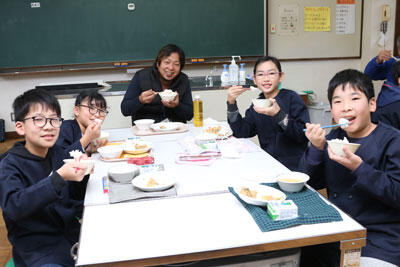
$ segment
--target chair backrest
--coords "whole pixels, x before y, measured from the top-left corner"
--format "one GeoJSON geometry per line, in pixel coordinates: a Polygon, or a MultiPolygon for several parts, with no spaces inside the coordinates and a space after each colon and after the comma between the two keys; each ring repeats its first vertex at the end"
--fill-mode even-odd
{"type": "Polygon", "coordinates": [[[0,208],[0,266],[5,266],[10,267],[14,266],[13,261],[9,262],[11,261],[9,260],[12,256],[12,247],[8,240],[7,235],[7,229],[3,219],[2,212],[0,208]],[[13,265],[8,265],[11,264],[13,265]]]}

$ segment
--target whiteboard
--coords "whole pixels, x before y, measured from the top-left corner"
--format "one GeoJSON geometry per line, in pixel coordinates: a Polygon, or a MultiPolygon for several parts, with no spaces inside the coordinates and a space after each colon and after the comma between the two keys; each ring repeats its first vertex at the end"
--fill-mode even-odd
{"type": "Polygon", "coordinates": [[[303,59],[351,58],[361,58],[362,22],[363,4],[363,0],[268,0],[268,10],[267,23],[268,31],[267,54],[282,59],[294,60],[303,59]]]}

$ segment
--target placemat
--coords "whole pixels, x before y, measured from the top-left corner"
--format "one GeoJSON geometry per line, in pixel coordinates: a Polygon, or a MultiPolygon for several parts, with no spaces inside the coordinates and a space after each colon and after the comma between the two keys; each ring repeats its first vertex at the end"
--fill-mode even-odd
{"type": "Polygon", "coordinates": [[[127,201],[140,199],[145,198],[165,197],[176,196],[177,192],[175,186],[172,187],[163,191],[147,192],[142,191],[134,186],[130,183],[119,183],[113,182],[109,179],[109,201],[111,204],[116,203],[127,201]]]}
{"type": "MultiPolygon", "coordinates": [[[[287,199],[291,199],[298,207],[298,218],[289,220],[274,221],[268,216],[266,207],[262,207],[248,204],[242,200],[240,198],[233,189],[232,187],[229,187],[229,191],[238,199],[251,215],[263,233],[264,232],[287,228],[292,226],[304,224],[311,224],[338,221],[342,220],[340,213],[335,208],[328,204],[319,197],[318,193],[311,190],[306,187],[301,191],[296,193],[289,193],[285,192],[287,199]]],[[[279,189],[278,183],[262,183],[265,185],[279,189]]]]}
{"type": "Polygon", "coordinates": [[[188,125],[180,122],[176,122],[179,123],[179,128],[175,130],[167,131],[153,131],[152,129],[146,130],[139,130],[137,126],[136,125],[132,126],[133,134],[137,136],[143,136],[156,135],[167,134],[180,133],[188,131],[188,125]]]}

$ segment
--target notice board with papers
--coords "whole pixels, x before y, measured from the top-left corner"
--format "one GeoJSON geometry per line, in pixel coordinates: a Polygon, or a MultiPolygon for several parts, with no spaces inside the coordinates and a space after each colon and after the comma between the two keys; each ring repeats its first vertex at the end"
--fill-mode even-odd
{"type": "Polygon", "coordinates": [[[324,59],[361,58],[362,31],[363,9],[363,0],[268,0],[268,9],[267,24],[268,30],[267,37],[268,43],[267,54],[285,60],[324,59]]]}

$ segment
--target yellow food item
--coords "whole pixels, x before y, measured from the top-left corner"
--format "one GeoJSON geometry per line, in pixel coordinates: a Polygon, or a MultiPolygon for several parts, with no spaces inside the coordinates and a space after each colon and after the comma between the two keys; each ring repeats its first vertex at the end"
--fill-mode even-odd
{"type": "Polygon", "coordinates": [[[257,191],[255,190],[250,190],[250,189],[246,187],[242,187],[240,193],[247,196],[252,198],[256,198],[257,194],[257,191]]]}
{"type": "Polygon", "coordinates": [[[154,187],[158,185],[160,185],[152,178],[150,178],[147,183],[146,187],[154,187]]]}
{"type": "Polygon", "coordinates": [[[261,199],[264,201],[276,200],[280,200],[281,199],[280,197],[276,197],[269,195],[265,195],[261,196],[261,199]]]}
{"type": "Polygon", "coordinates": [[[298,182],[301,182],[301,180],[296,178],[282,178],[278,180],[281,180],[279,181],[288,182],[294,183],[298,182]]]}
{"type": "Polygon", "coordinates": [[[217,133],[221,130],[221,126],[216,126],[214,127],[209,127],[204,131],[208,133],[219,134],[217,133]]]}
{"type": "Polygon", "coordinates": [[[135,146],[136,149],[146,149],[147,147],[147,145],[146,144],[142,144],[136,143],[135,146]]]}

